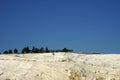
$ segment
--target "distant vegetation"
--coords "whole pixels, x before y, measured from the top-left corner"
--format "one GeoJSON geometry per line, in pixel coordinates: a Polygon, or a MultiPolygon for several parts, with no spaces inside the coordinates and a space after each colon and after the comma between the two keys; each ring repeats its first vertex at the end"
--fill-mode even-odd
{"type": "Polygon", "coordinates": [[[95,52],[87,53],[89,52],[79,52],[79,54],[100,54],[102,53],[95,52]]]}
{"type": "Polygon", "coordinates": [[[22,53],[20,54],[33,53],[43,53],[56,52],[73,52],[73,50],[65,48],[57,50],[52,50],[48,49],[48,47],[43,48],[45,47],[37,48],[34,46],[33,46],[31,51],[29,47],[29,46],[27,46],[21,49],[23,50],[20,52],[19,53],[17,48],[16,48],[13,50],[9,49],[11,50],[6,50],[2,53],[5,54],[18,54],[22,53]]]}

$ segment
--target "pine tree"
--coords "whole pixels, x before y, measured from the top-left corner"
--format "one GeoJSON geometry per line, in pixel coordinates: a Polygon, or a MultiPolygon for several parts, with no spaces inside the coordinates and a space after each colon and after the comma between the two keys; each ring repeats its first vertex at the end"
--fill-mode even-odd
{"type": "Polygon", "coordinates": [[[12,52],[11,48],[9,51],[10,55],[12,52]]]}
{"type": "Polygon", "coordinates": [[[45,52],[43,47],[41,48],[40,48],[39,52],[42,53],[44,53],[45,52]]]}
{"type": "Polygon", "coordinates": [[[62,52],[68,52],[68,49],[67,48],[63,48],[62,52]]]}
{"type": "Polygon", "coordinates": [[[35,47],[33,45],[32,52],[33,54],[35,51],[35,47]]]}
{"type": "Polygon", "coordinates": [[[48,48],[46,46],[45,51],[47,53],[49,53],[50,52],[48,48]]]}
{"type": "Polygon", "coordinates": [[[22,49],[22,53],[29,53],[30,51],[29,47],[27,47],[29,46],[25,47],[22,49]]]}
{"type": "Polygon", "coordinates": [[[6,50],[2,53],[6,54],[10,53],[6,50]]]}
{"type": "Polygon", "coordinates": [[[15,47],[14,52],[14,53],[18,53],[18,51],[15,47]]]}
{"type": "Polygon", "coordinates": [[[27,46],[25,50],[26,50],[26,53],[29,53],[30,51],[29,47],[27,46]]]}

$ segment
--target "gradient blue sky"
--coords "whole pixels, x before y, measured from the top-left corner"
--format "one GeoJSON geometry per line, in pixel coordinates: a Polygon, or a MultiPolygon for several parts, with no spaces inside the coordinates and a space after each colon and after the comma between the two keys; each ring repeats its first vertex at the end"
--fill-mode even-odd
{"type": "Polygon", "coordinates": [[[78,52],[79,51],[91,52],[112,53],[120,53],[120,0],[0,0],[0,52],[2,52],[6,50],[17,48],[20,50],[25,46],[30,46],[31,49],[33,45],[37,47],[46,47],[46,46],[51,49],[60,49],[66,47],[78,52]]]}

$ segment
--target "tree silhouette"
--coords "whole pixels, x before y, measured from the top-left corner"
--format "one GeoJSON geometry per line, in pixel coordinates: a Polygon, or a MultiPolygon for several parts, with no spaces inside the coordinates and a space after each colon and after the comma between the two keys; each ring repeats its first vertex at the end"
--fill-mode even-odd
{"type": "Polygon", "coordinates": [[[50,52],[48,48],[46,46],[45,51],[47,53],[49,53],[50,52]]]}
{"type": "Polygon", "coordinates": [[[27,45],[26,49],[26,53],[29,53],[30,51],[29,47],[27,45]]]}
{"type": "Polygon", "coordinates": [[[15,47],[14,52],[14,53],[18,53],[18,51],[15,47]]]}
{"type": "Polygon", "coordinates": [[[45,52],[43,47],[41,48],[40,48],[39,52],[42,53],[44,53],[45,52]]]}
{"type": "Polygon", "coordinates": [[[35,51],[35,47],[33,45],[32,52],[33,54],[35,51]]]}
{"type": "Polygon", "coordinates": [[[12,52],[11,48],[9,51],[10,55],[12,52]]]}
{"type": "Polygon", "coordinates": [[[25,47],[22,49],[22,53],[29,53],[30,51],[29,47],[27,47],[29,46],[25,47]]]}
{"type": "MultiPolygon", "coordinates": [[[[49,50],[48,47],[43,48],[45,47],[38,48],[37,49],[34,45],[31,51],[28,46],[27,46],[23,48],[21,52],[22,53],[43,53],[47,52],[45,53],[54,52],[73,52],[73,50],[65,48],[61,49],[53,50],[49,50]]],[[[3,52],[5,54],[18,53],[18,51],[16,47],[13,51],[11,49],[7,51],[7,50],[3,52]]],[[[96,54],[96,53],[92,53],[95,54],[96,54]]],[[[98,54],[99,53],[97,53],[97,54],[98,54]]]]}
{"type": "Polygon", "coordinates": [[[68,52],[68,49],[67,48],[63,48],[62,52],[68,52]]]}
{"type": "Polygon", "coordinates": [[[25,46],[22,50],[22,53],[25,53],[25,46]]]}
{"type": "Polygon", "coordinates": [[[66,48],[64,48],[63,47],[62,52],[72,52],[74,51],[66,48]]]}
{"type": "Polygon", "coordinates": [[[2,53],[7,54],[8,54],[10,53],[6,50],[2,53]]]}
{"type": "Polygon", "coordinates": [[[33,45],[32,52],[33,53],[39,53],[39,49],[34,47],[33,45]]]}
{"type": "Polygon", "coordinates": [[[34,51],[34,53],[38,53],[39,52],[38,48],[35,48],[34,51]]]}

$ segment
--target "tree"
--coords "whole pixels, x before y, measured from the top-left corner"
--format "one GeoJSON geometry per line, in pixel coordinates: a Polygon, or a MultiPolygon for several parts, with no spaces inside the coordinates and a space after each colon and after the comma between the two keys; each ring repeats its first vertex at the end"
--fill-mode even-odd
{"type": "Polygon", "coordinates": [[[39,52],[42,53],[44,53],[45,52],[43,47],[41,48],[40,48],[39,52]]]}
{"type": "Polygon", "coordinates": [[[50,52],[48,48],[46,46],[45,51],[47,53],[49,53],[50,52]]]}
{"type": "Polygon", "coordinates": [[[73,52],[73,50],[68,49],[68,52],[73,52]]]}
{"type": "Polygon", "coordinates": [[[12,53],[12,50],[10,48],[9,53],[12,53]]]}
{"type": "Polygon", "coordinates": [[[38,53],[39,51],[39,49],[34,47],[33,45],[32,52],[33,53],[38,53]]]}
{"type": "Polygon", "coordinates": [[[14,53],[18,53],[18,51],[15,47],[14,52],[14,53]]]}
{"type": "Polygon", "coordinates": [[[2,53],[6,54],[10,53],[6,50],[2,53]]]}
{"type": "Polygon", "coordinates": [[[27,45],[26,49],[26,53],[29,53],[30,51],[29,47],[27,45]]]}
{"type": "Polygon", "coordinates": [[[38,49],[36,48],[34,48],[33,53],[38,53],[38,49]]]}
{"type": "Polygon", "coordinates": [[[63,47],[62,52],[72,52],[74,51],[66,48],[64,48],[63,47]]]}
{"type": "Polygon", "coordinates": [[[24,53],[24,47],[21,52],[22,53],[24,53]]]}
{"type": "Polygon", "coordinates": [[[26,48],[25,46],[22,50],[22,53],[26,53],[26,48]]]}
{"type": "Polygon", "coordinates": [[[22,53],[29,53],[30,51],[29,47],[27,47],[29,46],[25,47],[22,49],[22,53]]]}
{"type": "Polygon", "coordinates": [[[67,48],[63,48],[62,52],[68,52],[68,49],[67,48]]]}
{"type": "Polygon", "coordinates": [[[35,47],[33,45],[32,52],[33,54],[35,50],[35,47]]]}

